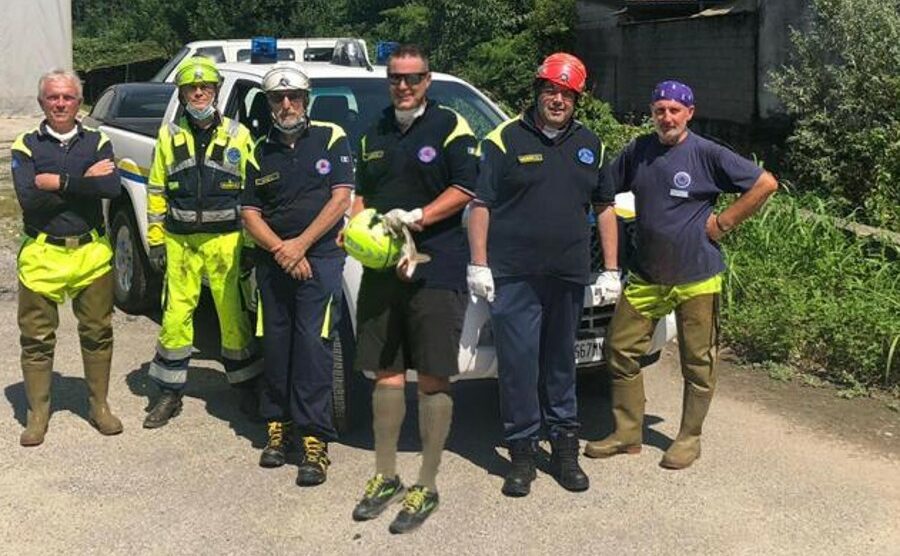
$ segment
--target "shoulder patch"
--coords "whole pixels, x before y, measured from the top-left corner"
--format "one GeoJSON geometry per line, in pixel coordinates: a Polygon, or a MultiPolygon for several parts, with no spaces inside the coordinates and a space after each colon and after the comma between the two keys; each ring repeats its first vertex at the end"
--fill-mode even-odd
{"type": "Polygon", "coordinates": [[[587,147],[583,147],[578,150],[577,154],[578,160],[582,163],[587,165],[591,165],[595,162],[596,158],[594,151],[587,147]]]}

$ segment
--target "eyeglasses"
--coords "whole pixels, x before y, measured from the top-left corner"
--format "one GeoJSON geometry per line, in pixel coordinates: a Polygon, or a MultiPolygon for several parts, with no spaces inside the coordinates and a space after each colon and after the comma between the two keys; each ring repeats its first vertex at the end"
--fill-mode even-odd
{"type": "Polygon", "coordinates": [[[199,90],[206,94],[211,94],[215,92],[218,84],[202,82],[198,83],[184,85],[181,87],[189,93],[199,90]]]}
{"type": "Polygon", "coordinates": [[[401,81],[405,81],[408,86],[416,86],[423,82],[427,76],[429,72],[421,72],[419,73],[389,73],[387,77],[389,82],[393,86],[400,85],[401,81]]]}
{"type": "Polygon", "coordinates": [[[298,104],[305,100],[306,94],[302,91],[273,91],[265,94],[270,104],[281,104],[286,97],[291,104],[298,104]]]}

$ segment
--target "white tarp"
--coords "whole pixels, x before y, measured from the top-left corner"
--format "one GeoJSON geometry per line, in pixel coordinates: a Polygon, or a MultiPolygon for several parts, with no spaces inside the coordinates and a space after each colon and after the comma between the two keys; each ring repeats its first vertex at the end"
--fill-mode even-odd
{"type": "Polygon", "coordinates": [[[28,115],[37,115],[40,111],[36,100],[38,79],[45,72],[55,68],[72,69],[72,29],[71,0],[2,0],[2,12],[0,16],[0,117],[28,115]]]}

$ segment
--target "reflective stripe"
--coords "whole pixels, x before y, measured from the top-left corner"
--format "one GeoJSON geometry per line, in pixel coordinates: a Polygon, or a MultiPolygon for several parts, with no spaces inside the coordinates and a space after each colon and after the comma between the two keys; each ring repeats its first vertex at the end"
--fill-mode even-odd
{"type": "Polygon", "coordinates": [[[177,221],[182,222],[192,223],[197,222],[197,211],[189,210],[184,210],[176,208],[169,206],[168,211],[172,218],[177,221]]]}
{"type": "Polygon", "coordinates": [[[160,382],[171,385],[184,385],[187,380],[187,369],[168,369],[159,364],[155,361],[151,361],[148,374],[152,378],[160,382]]]}
{"type": "Polygon", "coordinates": [[[320,336],[321,338],[326,339],[330,338],[331,320],[332,320],[331,313],[332,306],[333,302],[333,295],[329,297],[326,307],[325,314],[321,331],[320,336]]]}
{"type": "Polygon", "coordinates": [[[156,351],[159,356],[167,360],[174,361],[178,361],[186,359],[190,357],[192,353],[193,347],[190,345],[178,348],[167,348],[157,341],[156,351]]]}
{"type": "Polygon", "coordinates": [[[21,152],[29,157],[32,157],[32,151],[26,146],[25,141],[25,136],[38,130],[37,128],[28,132],[18,135],[11,146],[11,150],[21,152]]]}
{"type": "Polygon", "coordinates": [[[238,167],[233,165],[226,166],[219,163],[213,160],[204,160],[204,166],[217,170],[221,171],[237,178],[242,178],[238,167]]]}
{"type": "Polygon", "coordinates": [[[221,209],[223,210],[205,211],[202,212],[202,220],[205,222],[223,222],[239,219],[239,209],[221,209]]]}
{"type": "Polygon", "coordinates": [[[182,130],[178,125],[173,122],[168,122],[167,127],[170,134],[173,137],[181,132],[182,130]]]}
{"type": "Polygon", "coordinates": [[[165,218],[165,213],[148,213],[148,223],[157,223],[164,222],[165,218]]]}
{"type": "Polygon", "coordinates": [[[254,340],[243,349],[233,349],[223,346],[221,350],[221,354],[223,358],[239,362],[248,359],[256,353],[257,347],[254,340]]]}
{"type": "Polygon", "coordinates": [[[257,359],[247,365],[239,369],[228,372],[226,374],[229,384],[235,384],[244,382],[262,374],[263,370],[263,363],[262,359],[257,359]]]}
{"type": "Polygon", "coordinates": [[[196,158],[189,158],[175,165],[167,167],[167,176],[170,177],[177,173],[189,168],[196,167],[196,158]]]}
{"type": "Polygon", "coordinates": [[[228,119],[228,126],[227,131],[228,135],[232,138],[237,138],[238,133],[240,129],[240,123],[236,120],[232,120],[228,119]]]}

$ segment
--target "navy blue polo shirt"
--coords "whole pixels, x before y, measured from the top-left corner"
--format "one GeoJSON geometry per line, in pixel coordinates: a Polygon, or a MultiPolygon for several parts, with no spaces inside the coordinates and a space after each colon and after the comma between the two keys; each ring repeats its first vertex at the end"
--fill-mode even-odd
{"type": "Polygon", "coordinates": [[[118,169],[106,176],[84,177],[84,173],[94,164],[105,159],[114,160],[112,147],[106,135],[99,131],[84,127],[78,122],[76,135],[64,144],[47,132],[47,125],[45,120],[37,129],[18,135],[12,146],[12,174],[17,197],[23,210],[23,217],[26,233],[40,232],[59,237],[80,235],[102,227],[104,222],[101,199],[118,197],[122,191],[118,169]],[[65,185],[65,189],[50,192],[38,189],[35,184],[35,176],[42,173],[58,174],[65,185]]]}
{"type": "Polygon", "coordinates": [[[756,183],[763,171],[759,166],[716,143],[689,132],[685,140],[673,147],[661,144],[656,134],[642,136],[628,145],[617,159],[608,166],[604,176],[618,192],[633,191],[637,218],[637,248],[633,270],[647,282],[663,285],[677,285],[709,278],[723,271],[725,267],[719,245],[708,238],[705,228],[707,219],[713,210],[720,193],[744,193],[756,183]]]}
{"type": "MultiPolygon", "coordinates": [[[[366,207],[373,208],[383,214],[394,208],[412,210],[429,204],[451,186],[473,197],[477,170],[476,139],[466,120],[454,111],[429,101],[423,114],[403,133],[398,127],[392,106],[386,109],[376,124],[361,138],[357,168],[358,194],[362,196],[366,207]]],[[[468,245],[461,224],[462,211],[413,234],[417,249],[431,256],[431,261],[417,267],[413,280],[422,282],[425,287],[464,291],[466,287],[466,266],[468,259],[468,245]]]]}
{"type": "Polygon", "coordinates": [[[532,108],[521,115],[500,125],[482,141],[476,202],[490,209],[490,221],[488,229],[488,263],[495,277],[507,277],[544,275],[584,284],[590,280],[590,234],[589,213],[591,204],[612,204],[615,196],[612,187],[601,182],[600,173],[605,149],[598,136],[575,120],[555,138],[550,139],[536,127],[532,108]]]}
{"type": "MultiPolygon", "coordinates": [[[[296,140],[292,148],[273,137],[268,137],[257,145],[255,156],[259,166],[247,165],[246,181],[242,198],[242,207],[257,209],[274,233],[284,240],[297,237],[311,224],[331,198],[332,190],[339,187],[354,187],[353,165],[348,141],[344,130],[338,126],[327,122],[310,121],[309,127],[296,140]]],[[[339,221],[308,249],[307,255],[321,257],[338,257],[344,254],[334,241],[344,222],[339,221]]]]}

